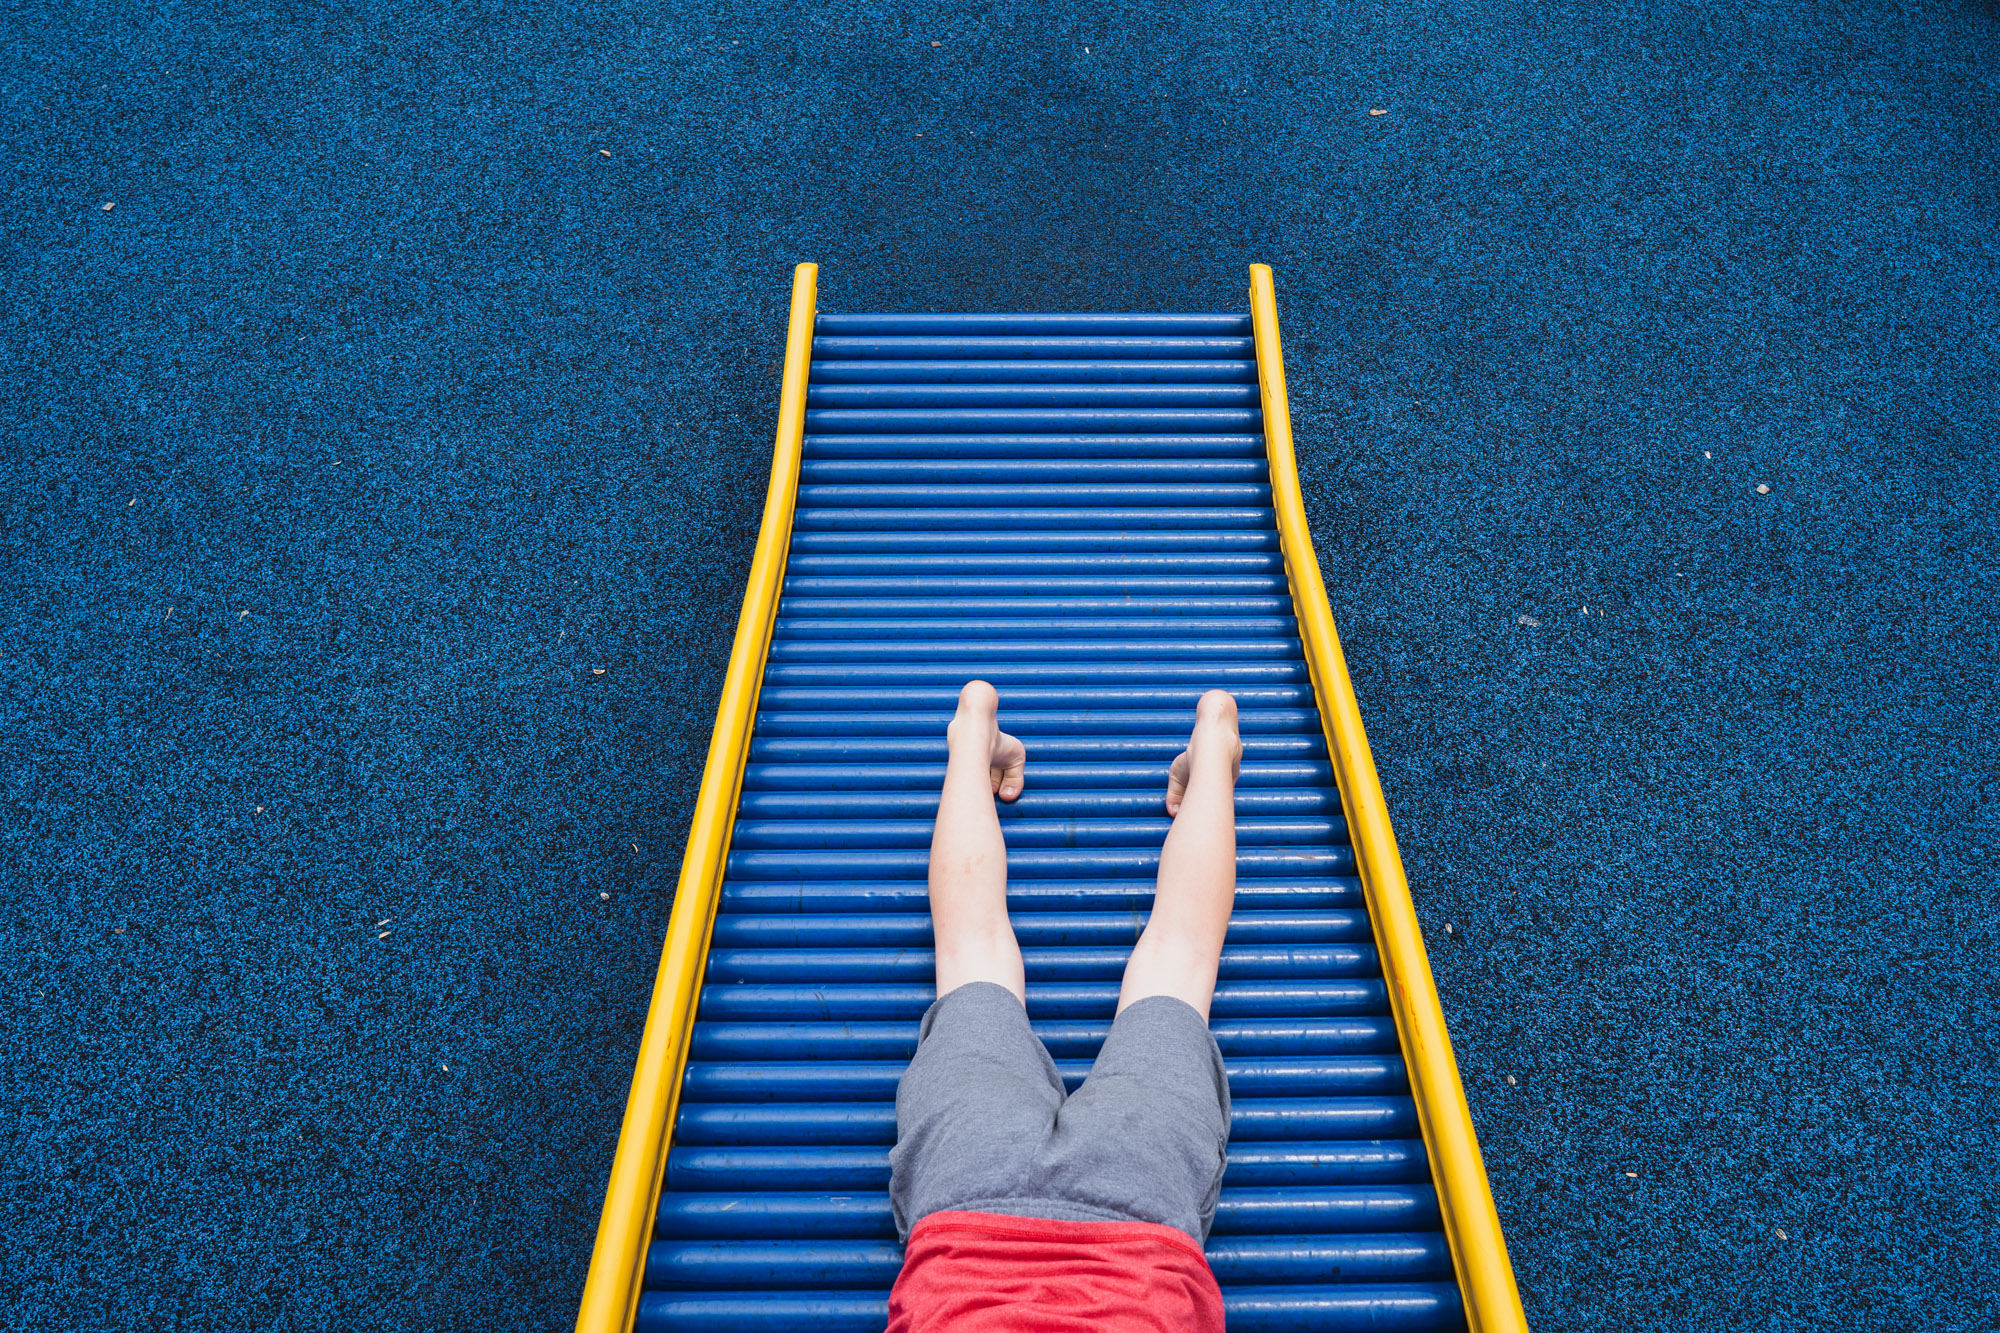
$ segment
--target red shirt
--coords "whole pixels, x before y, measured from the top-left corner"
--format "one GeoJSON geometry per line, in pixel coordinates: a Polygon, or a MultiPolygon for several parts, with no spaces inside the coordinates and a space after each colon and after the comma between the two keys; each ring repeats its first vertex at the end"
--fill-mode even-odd
{"type": "Polygon", "coordinates": [[[1199,1246],[1177,1228],[1141,1222],[1082,1222],[1039,1219],[953,1210],[926,1216],[910,1233],[904,1265],[890,1297],[887,1333],[1224,1333],[1221,1294],[1199,1246]]]}

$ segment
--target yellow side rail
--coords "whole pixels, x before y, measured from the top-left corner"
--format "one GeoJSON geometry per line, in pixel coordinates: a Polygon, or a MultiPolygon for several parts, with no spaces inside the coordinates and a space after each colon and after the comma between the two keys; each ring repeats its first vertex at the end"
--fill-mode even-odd
{"type": "Polygon", "coordinates": [[[634,1321],[706,958],[789,547],[797,491],[816,300],[816,264],[800,264],[795,273],[776,435],[766,504],[683,860],[660,965],[641,1042],[577,1320],[577,1333],[623,1333],[634,1321]]]}
{"type": "Polygon", "coordinates": [[[1373,927],[1378,953],[1471,1333],[1525,1333],[1527,1326],[1403,868],[1308,528],[1296,468],[1271,267],[1250,265],[1250,297],[1273,499],[1292,599],[1373,927]]]}

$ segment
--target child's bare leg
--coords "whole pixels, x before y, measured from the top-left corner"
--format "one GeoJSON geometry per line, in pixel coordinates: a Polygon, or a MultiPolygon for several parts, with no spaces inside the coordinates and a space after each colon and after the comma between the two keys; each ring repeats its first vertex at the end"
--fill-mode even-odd
{"type": "Polygon", "coordinates": [[[1118,1005],[1119,1011],[1147,996],[1166,995],[1182,999],[1207,1018],[1235,892],[1234,788],[1242,753],[1235,700],[1226,691],[1210,690],[1200,700],[1189,746],[1172,764],[1165,807],[1175,819],[1162,850],[1156,893],[1150,919],[1127,964],[1118,1005]]]}
{"type": "Polygon", "coordinates": [[[1025,1003],[1024,965],[1008,916],[1006,897],[1006,850],[993,799],[1016,800],[1023,787],[1025,748],[1019,740],[1000,731],[997,722],[998,693],[990,684],[974,679],[962,689],[956,714],[948,728],[948,762],[933,835],[929,864],[929,895],[935,941],[937,991],[940,997],[970,982],[987,981],[1006,987],[1025,1003]]]}

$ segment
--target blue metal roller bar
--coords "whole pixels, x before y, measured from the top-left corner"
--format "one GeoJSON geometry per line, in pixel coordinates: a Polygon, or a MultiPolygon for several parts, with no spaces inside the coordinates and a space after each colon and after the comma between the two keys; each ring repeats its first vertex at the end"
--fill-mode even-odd
{"type": "MultiPolygon", "coordinates": [[[[901,949],[792,949],[772,950],[748,949],[711,949],[706,976],[714,983],[836,981],[921,980],[933,970],[929,950],[901,949]]],[[[1372,945],[1297,945],[1284,948],[1241,946],[1224,947],[1219,976],[1226,980],[1365,976],[1378,969],[1372,945]]],[[[1111,981],[1121,976],[1129,947],[1028,947],[1023,950],[1028,981],[1111,981]]]]}
{"type": "Polygon", "coordinates": [[[1066,336],[1091,335],[1126,338],[1157,335],[1247,337],[1252,331],[1250,316],[1237,314],[1139,313],[1019,313],[909,314],[820,314],[816,329],[830,336],[894,335],[903,336],[1066,336]]]}
{"type": "MultiPolygon", "coordinates": [[[[731,884],[724,894],[725,909],[746,914],[913,912],[927,910],[927,885],[920,879],[868,881],[742,881],[731,884]]],[[[1040,917],[1044,913],[1077,910],[1134,915],[1144,912],[1152,902],[1152,880],[1107,878],[1099,880],[1013,880],[1007,897],[1012,912],[1040,917]]],[[[1354,906],[1360,902],[1359,881],[1351,877],[1299,877],[1240,880],[1236,900],[1241,910],[1303,911],[1354,906]]]]}
{"type": "Polygon", "coordinates": [[[1122,617],[1091,616],[1061,617],[877,617],[779,618],[773,640],[788,643],[815,640],[839,642],[886,638],[954,651],[994,651],[1013,634],[1023,646],[1041,644],[1060,646],[1059,634],[1074,638],[1132,640],[1137,652],[1171,641],[1183,655],[1200,652],[1203,641],[1242,640],[1249,645],[1290,643],[1291,618],[1275,616],[1209,617],[1151,617],[1134,615],[1122,617]]]}
{"type": "MultiPolygon", "coordinates": [[[[690,1049],[691,1059],[708,1061],[847,1060],[908,1060],[916,1048],[917,1023],[821,1022],[728,1023],[704,1022],[696,1024],[690,1049]]],[[[1378,1016],[1340,1020],[1217,1022],[1211,1027],[1225,1056],[1254,1055],[1302,1056],[1393,1053],[1397,1048],[1393,1024],[1378,1016]]],[[[1033,1028],[1055,1058],[1088,1058],[1102,1045],[1109,1024],[1042,1021],[1033,1028]]]]}
{"type": "Polygon", "coordinates": [[[1087,335],[962,335],[915,336],[893,335],[819,336],[813,342],[813,360],[930,360],[1033,361],[1059,359],[1090,360],[1248,360],[1254,365],[1254,342],[1250,336],[1179,336],[1174,334],[1121,336],[1087,335]]]}
{"type": "MultiPolygon", "coordinates": [[[[1057,688],[1018,687],[1008,695],[1025,712],[1076,709],[1094,710],[1115,724],[1139,709],[1177,709],[1191,712],[1202,691],[1197,685],[1142,688],[1057,688]]],[[[903,708],[927,707],[941,710],[948,716],[958,694],[957,687],[839,690],[767,688],[761,696],[760,728],[764,717],[775,716],[782,709],[804,711],[839,708],[884,713],[903,708]]],[[[1310,688],[1285,686],[1260,688],[1239,687],[1234,694],[1243,711],[1265,708],[1311,708],[1310,688]]]]}
{"type": "MultiPolygon", "coordinates": [[[[673,1149],[667,1171],[670,1188],[691,1191],[726,1190],[736,1186],[754,1191],[859,1190],[887,1189],[890,1174],[889,1149],[878,1146],[762,1147],[700,1147],[684,1145],[673,1149]]],[[[1244,1142],[1231,1153],[1224,1178],[1226,1187],[1420,1185],[1427,1181],[1428,1163],[1420,1139],[1387,1139],[1266,1144],[1244,1142]]]]}
{"type": "Polygon", "coordinates": [[[1078,358],[1043,361],[915,360],[822,361],[812,366],[812,385],[900,384],[925,385],[995,384],[1028,385],[1172,384],[1177,385],[1254,384],[1257,378],[1253,361],[1227,360],[1091,360],[1078,358]]]}
{"type": "MultiPolygon", "coordinates": [[[[777,736],[752,745],[751,761],[790,762],[914,762],[943,759],[946,748],[941,738],[896,736],[841,739],[830,736],[802,737],[777,736]]],[[[1091,763],[1096,761],[1143,760],[1169,764],[1185,745],[1185,738],[1132,735],[1081,738],[1062,736],[1041,738],[1039,752],[1054,761],[1091,763]]],[[[1324,741],[1309,735],[1281,735],[1245,736],[1245,756],[1259,761],[1324,757],[1324,741]]]]}
{"type": "Polygon", "coordinates": [[[1262,551],[1197,552],[1178,557],[1130,550],[1101,552],[1031,553],[995,551],[972,563],[948,553],[912,553],[899,558],[878,553],[794,554],[789,566],[793,575],[800,578],[921,580],[940,575],[950,576],[973,564],[989,579],[1003,582],[1008,588],[1049,586],[1082,587],[1085,580],[1095,584],[1117,586],[1128,580],[1163,577],[1168,570],[1181,569],[1192,587],[1195,581],[1217,578],[1282,578],[1282,554],[1262,551]],[[1043,585],[1040,580],[1073,579],[1078,583],[1043,585]]]}
{"type": "Polygon", "coordinates": [[[1123,485],[1162,482],[1185,486],[1205,484],[1265,484],[1266,466],[1260,459],[1173,460],[1089,459],[952,458],[921,461],[903,459],[825,460],[802,466],[801,486],[866,484],[876,482],[909,485],[927,483],[946,485],[1007,484],[1038,486],[1072,482],[1089,485],[1123,485]]]}
{"type": "MultiPolygon", "coordinates": [[[[941,785],[945,764],[858,764],[764,763],[745,766],[744,791],[781,789],[835,792],[922,789],[935,793],[941,785]]],[[[1133,763],[1049,763],[1037,766],[1038,792],[1079,788],[1134,787],[1165,792],[1165,772],[1159,764],[1133,763]]],[[[1324,761],[1244,761],[1238,781],[1242,788],[1317,786],[1331,781],[1331,765],[1324,761]]],[[[1028,864],[1010,857],[1010,868],[1028,864]]],[[[1133,848],[1157,854],[1156,844],[1149,849],[1133,848]]]]}
{"type": "MultiPolygon", "coordinates": [[[[797,821],[741,818],[736,826],[731,846],[740,851],[783,848],[831,850],[852,849],[928,848],[932,822],[922,819],[855,819],[840,827],[800,827],[797,821]]],[[[1123,848],[1154,839],[1163,839],[1172,822],[1163,815],[1155,817],[1042,820],[1016,817],[1003,822],[1002,829],[1010,849],[1090,847],[1123,848]]],[[[1335,845],[1346,842],[1344,821],[1337,818],[1238,816],[1234,827],[1239,846],[1335,845]]],[[[1173,758],[1170,750],[1161,762],[1173,758]]]]}
{"type": "Polygon", "coordinates": [[[1144,574],[1064,575],[1012,575],[957,577],[928,577],[920,573],[891,576],[868,574],[796,576],[786,581],[786,594],[820,602],[859,599],[907,600],[934,597],[947,602],[985,598],[1033,600],[1142,597],[1169,603],[1208,599],[1267,598],[1286,600],[1283,579],[1273,575],[1226,573],[1180,579],[1144,574]]]}
{"type": "MultiPolygon", "coordinates": [[[[901,1248],[891,1242],[861,1239],[823,1239],[810,1242],[748,1241],[661,1242],[650,1249],[647,1264],[647,1284],[659,1290],[698,1290],[714,1288],[850,1289],[891,1285],[902,1263],[901,1248]]],[[[1220,1281],[1244,1285],[1256,1283],[1301,1283],[1338,1278],[1368,1283],[1433,1281],[1450,1276],[1449,1254],[1440,1235],[1361,1235],[1217,1239],[1207,1255],[1220,1281]]],[[[886,1188],[887,1162],[883,1153],[879,1182],[857,1188],[886,1188]]]]}
{"type": "Polygon", "coordinates": [[[1019,460],[1140,460],[1154,466],[1172,462],[1214,463],[1229,460],[1264,460],[1264,442],[1257,434],[1089,434],[1043,432],[1032,434],[824,434],[806,437],[806,466],[833,461],[982,460],[1000,462],[1019,460]]]}
{"type": "Polygon", "coordinates": [[[1094,511],[1065,508],[1027,509],[1006,507],[985,509],[924,508],[920,509],[800,509],[795,516],[796,533],[844,533],[893,534],[899,541],[932,546],[948,542],[954,546],[1001,524],[1016,524],[1044,540],[1061,534],[1097,530],[1100,523],[1107,523],[1121,532],[1144,538],[1164,529],[1178,537],[1205,537],[1212,532],[1260,531],[1269,518],[1269,511],[1252,508],[1128,508],[1111,511],[1094,511]]]}
{"type": "MultiPolygon", "coordinates": [[[[920,712],[768,711],[758,713],[756,727],[760,738],[860,736],[866,738],[911,737],[941,741],[941,733],[952,714],[947,709],[920,712]]],[[[1017,710],[1010,712],[1010,732],[1026,739],[1073,737],[1089,732],[1108,737],[1169,735],[1183,716],[1178,712],[1132,709],[1088,715],[1073,711],[1045,710],[1017,710]]],[[[1321,734],[1312,715],[1301,710],[1244,708],[1239,713],[1239,728],[1245,736],[1321,734]]]]}
{"type": "Polygon", "coordinates": [[[787,613],[794,625],[810,619],[868,619],[891,618],[962,620],[970,618],[1103,618],[1123,615],[1150,619],[1185,618],[1284,617],[1288,609],[1288,600],[1276,594],[1247,594],[1168,597],[1135,590],[1120,596],[913,596],[897,593],[871,594],[855,589],[842,589],[843,595],[814,596],[800,591],[787,599],[787,613]]]}
{"type": "MultiPolygon", "coordinates": [[[[907,789],[883,791],[833,791],[817,797],[809,791],[759,791],[742,795],[740,811],[749,816],[786,817],[817,808],[863,818],[935,818],[937,792],[907,789]]],[[[1119,791],[1082,788],[1068,791],[1035,791],[1002,815],[1004,825],[1010,827],[1024,820],[1061,817],[1114,817],[1151,815],[1157,807],[1153,792],[1142,787],[1119,791]]],[[[1238,794],[1237,810],[1244,816],[1282,816],[1330,813],[1339,807],[1324,791],[1309,787],[1287,788],[1259,788],[1238,794]]]]}
{"type": "MultiPolygon", "coordinates": [[[[725,909],[750,914],[825,912],[861,913],[927,911],[927,885],[919,879],[869,881],[735,882],[724,891],[725,909]]],[[[1013,880],[1007,896],[1012,912],[1037,915],[1074,910],[1136,914],[1148,909],[1152,900],[1152,880],[1106,878],[1101,880],[1013,880]]],[[[1237,903],[1241,910],[1305,911],[1358,905],[1360,898],[1358,880],[1351,877],[1309,877],[1242,880],[1238,884],[1237,903]]]]}
{"type": "Polygon", "coordinates": [[[1067,662],[1027,663],[988,656],[984,660],[969,658],[953,662],[774,662],[766,669],[766,682],[782,685],[823,686],[943,685],[976,674],[1005,689],[1070,682],[1110,685],[1153,685],[1200,684],[1232,690],[1261,685],[1310,682],[1309,669],[1297,660],[1131,662],[1097,661],[1077,657],[1067,662]]]}
{"type": "Polygon", "coordinates": [[[1254,408],[1180,408],[1158,407],[1112,408],[807,408],[805,421],[807,432],[830,434],[893,432],[914,427],[933,432],[959,432],[970,434],[1035,433],[1101,433],[1174,434],[1251,431],[1261,423],[1261,412],[1254,408]]]}
{"type": "MultiPolygon", "coordinates": [[[[678,1146],[759,1147],[851,1145],[889,1147],[895,1140],[894,1106],[888,1102],[823,1100],[804,1102],[717,1103],[688,1101],[681,1106],[674,1135],[678,1146]]],[[[1353,1094],[1239,1101],[1232,1108],[1232,1142],[1242,1144],[1334,1140],[1373,1140],[1415,1137],[1419,1131],[1413,1104],[1407,1096],[1353,1094]]],[[[1284,1189],[1272,1189],[1242,1205],[1269,1210],[1285,1200],[1284,1189]]],[[[1331,1207],[1323,1199],[1312,1207],[1331,1207]]],[[[1248,1222],[1236,1229],[1255,1230],[1248,1222]]]]}
{"type": "MultiPolygon", "coordinates": [[[[930,948],[932,941],[929,913],[743,913],[718,922],[711,941],[714,948],[853,948],[879,946],[930,948]]],[[[1117,945],[1130,948],[1150,915],[1142,910],[1129,913],[1046,911],[1023,914],[1015,935],[1024,946],[1117,945]]],[[[1312,914],[1239,910],[1230,924],[1227,938],[1233,945],[1311,939],[1345,943],[1365,941],[1371,937],[1365,915],[1348,910],[1312,914]]]]}
{"type": "MultiPolygon", "coordinates": [[[[913,529],[884,526],[870,531],[799,529],[792,544],[798,554],[933,556],[954,553],[960,557],[1025,553],[1157,558],[1179,554],[1206,556],[1251,555],[1280,550],[1276,534],[1257,527],[1206,527],[1193,530],[1185,512],[1156,512],[1155,522],[1145,528],[997,530],[983,524],[1000,520],[989,517],[980,524],[913,529]]],[[[960,513],[953,522],[964,523],[967,517],[960,513]]],[[[960,565],[980,562],[961,558],[960,565]]]]}
{"type": "Polygon", "coordinates": [[[983,383],[925,383],[815,384],[807,396],[808,408],[882,408],[886,409],[998,407],[1008,409],[1032,407],[1064,407],[1255,408],[1259,390],[1252,384],[1172,383],[983,383]]]}
{"type": "Polygon", "coordinates": [[[1185,509],[1204,506],[1247,506],[1268,508],[1271,499],[1268,484],[1218,481],[1200,485],[1156,483],[1014,484],[955,482],[931,484],[802,484],[797,497],[801,512],[817,507],[864,506],[885,523],[894,516],[883,511],[899,508],[1002,509],[1033,511],[1052,506],[1076,507],[1111,511],[1098,526],[1118,526],[1121,516],[1116,511],[1128,508],[1172,508],[1177,518],[1188,519],[1185,509]]]}
{"type": "MultiPolygon", "coordinates": [[[[887,1193],[786,1191],[763,1192],[742,1188],[728,1192],[668,1191],[662,1195],[655,1230],[658,1239],[830,1239],[895,1238],[887,1193]]],[[[1397,1235],[1434,1229],[1437,1218],[1435,1194],[1428,1184],[1332,1186],[1223,1187],[1213,1228],[1216,1237],[1357,1234],[1397,1235]]],[[[880,1122],[883,1108],[847,1107],[853,1124],[880,1122]]],[[[770,1114],[798,1108],[699,1108],[706,1111],[741,1110],[770,1114]]],[[[893,1113],[887,1120],[889,1139],[893,1141],[893,1113]]]]}
{"type": "Polygon", "coordinates": [[[901,1259],[886,1198],[896,1085],[934,992],[925,867],[949,720],[960,684],[980,674],[1001,688],[1003,723],[1029,745],[1028,791],[1000,812],[1009,847],[1009,901],[1028,968],[1030,1017],[1069,1087],[1081,1082],[1109,1028],[1124,960],[1147,919],[1162,839],[1165,767],[1184,744],[1199,693],[1218,685],[1237,693],[1247,754],[1238,801],[1239,890],[1211,1020],[1233,1088],[1232,1141],[1210,1253],[1233,1331],[1463,1330],[1464,1318],[1297,626],[1274,523],[1249,319],[1202,315],[820,315],[790,551],[694,1022],[636,1327],[709,1333],[879,1333],[901,1259]]]}

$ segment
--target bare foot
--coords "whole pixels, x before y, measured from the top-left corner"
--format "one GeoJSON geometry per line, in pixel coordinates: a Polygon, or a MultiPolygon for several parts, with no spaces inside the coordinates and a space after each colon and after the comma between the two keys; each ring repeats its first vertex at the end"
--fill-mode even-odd
{"type": "Polygon", "coordinates": [[[982,680],[972,680],[962,688],[956,713],[947,730],[948,745],[954,749],[963,744],[986,750],[993,792],[1000,800],[1010,802],[1018,798],[1024,787],[1025,747],[1020,740],[999,730],[997,722],[998,694],[993,686],[982,680]]]}
{"type": "Polygon", "coordinates": [[[1236,702],[1231,694],[1220,689],[1207,691],[1198,702],[1196,721],[1191,733],[1189,746],[1171,763],[1164,806],[1169,816],[1176,816],[1181,808],[1197,750],[1205,757],[1212,751],[1228,755],[1232,780],[1239,776],[1243,749],[1238,728],[1238,712],[1236,702]]]}

